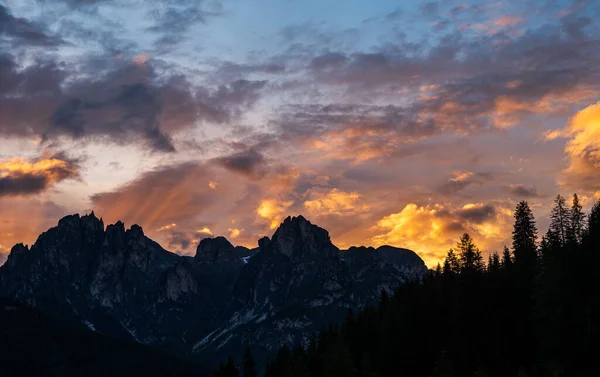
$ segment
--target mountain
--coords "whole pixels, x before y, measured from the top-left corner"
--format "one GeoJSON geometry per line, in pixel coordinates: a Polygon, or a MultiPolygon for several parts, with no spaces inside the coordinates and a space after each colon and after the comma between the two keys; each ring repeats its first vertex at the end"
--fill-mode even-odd
{"type": "Polygon", "coordinates": [[[2,376],[36,377],[41,376],[57,377],[84,376],[142,376],[146,377],[157,376],[184,376],[195,377],[208,375],[208,371],[188,361],[169,356],[152,348],[133,342],[111,338],[92,331],[85,326],[55,319],[36,310],[7,299],[0,298],[0,363],[2,376]]]}
{"type": "Polygon", "coordinates": [[[96,332],[165,349],[173,353],[213,362],[230,355],[239,355],[246,346],[251,345],[259,361],[271,355],[283,344],[307,343],[310,335],[323,327],[341,320],[350,308],[357,308],[376,303],[383,289],[390,291],[403,281],[421,277],[427,270],[423,262],[413,251],[386,246],[376,249],[363,247],[340,250],[332,243],[327,231],[311,223],[302,216],[286,218],[270,239],[266,237],[259,240],[257,249],[235,247],[224,237],[208,238],[201,240],[194,257],[174,255],[146,236],[137,224],[126,230],[122,221],[104,228],[103,222],[92,213],[86,216],[72,215],[61,219],[57,226],[41,234],[31,249],[21,244],[14,246],[6,262],[0,269],[0,294],[63,319],[83,324],[96,332]]]}

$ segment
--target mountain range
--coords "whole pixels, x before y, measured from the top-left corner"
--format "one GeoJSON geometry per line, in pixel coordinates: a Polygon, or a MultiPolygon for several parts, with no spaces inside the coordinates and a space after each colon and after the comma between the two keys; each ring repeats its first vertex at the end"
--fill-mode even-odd
{"type": "Polygon", "coordinates": [[[257,248],[234,247],[225,237],[206,238],[200,241],[195,256],[181,256],[166,250],[145,235],[141,227],[134,225],[126,230],[122,221],[107,226],[92,213],[84,216],[73,215],[62,218],[56,226],[41,234],[31,248],[21,244],[14,245],[5,264],[0,267],[0,295],[62,320],[83,325],[93,332],[154,347],[211,365],[231,355],[239,358],[246,347],[251,347],[259,362],[264,361],[283,345],[307,344],[312,334],[324,327],[342,320],[349,310],[376,304],[383,290],[390,292],[405,280],[421,278],[428,268],[414,251],[386,246],[377,248],[356,246],[342,251],[332,243],[327,231],[311,223],[302,216],[286,218],[272,236],[259,239],[257,248]]]}

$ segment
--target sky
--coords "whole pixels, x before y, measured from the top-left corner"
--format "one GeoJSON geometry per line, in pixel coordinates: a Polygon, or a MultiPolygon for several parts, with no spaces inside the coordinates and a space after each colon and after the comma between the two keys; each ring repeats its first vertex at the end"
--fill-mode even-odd
{"type": "Polygon", "coordinates": [[[433,268],[465,231],[470,234],[485,255],[510,244],[513,211],[518,202],[526,199],[533,209],[541,233],[545,232],[554,196],[578,193],[588,211],[600,192],[600,2],[549,0],[521,1],[251,0],[0,0],[0,264],[17,241],[29,244],[66,214],[94,212],[106,225],[121,220],[128,226],[138,224],[167,250],[193,255],[200,239],[224,234],[233,244],[256,248],[258,238],[272,233],[287,215],[301,215],[329,231],[332,240],[340,249],[355,245],[390,245],[413,249],[433,268]]]}

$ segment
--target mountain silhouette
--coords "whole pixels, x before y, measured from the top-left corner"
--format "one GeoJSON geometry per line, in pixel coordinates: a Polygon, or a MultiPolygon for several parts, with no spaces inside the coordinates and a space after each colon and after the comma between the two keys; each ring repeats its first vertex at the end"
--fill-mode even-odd
{"type": "Polygon", "coordinates": [[[300,216],[286,218],[272,236],[260,239],[256,250],[233,246],[225,237],[206,238],[200,241],[195,257],[172,254],[144,235],[143,229],[135,224],[126,230],[122,222],[106,226],[92,213],[85,216],[73,215],[62,218],[56,226],[41,234],[31,248],[21,244],[15,245],[0,271],[0,295],[27,305],[49,315],[86,326],[94,332],[155,347],[211,364],[222,360],[230,355],[239,356],[250,345],[259,362],[272,356],[281,345],[306,344],[311,334],[342,319],[350,308],[359,308],[375,304],[384,290],[390,292],[401,282],[421,277],[427,270],[425,264],[413,251],[386,246],[378,248],[356,247],[341,251],[331,242],[328,232],[300,216]]]}

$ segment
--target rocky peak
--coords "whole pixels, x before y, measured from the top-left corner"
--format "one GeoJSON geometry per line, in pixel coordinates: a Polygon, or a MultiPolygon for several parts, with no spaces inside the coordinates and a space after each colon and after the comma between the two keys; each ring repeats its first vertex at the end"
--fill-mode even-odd
{"type": "Polygon", "coordinates": [[[269,239],[270,238],[266,236],[259,239],[258,243],[259,249],[265,249],[269,247],[271,243],[271,240],[269,239]]]}
{"type": "Polygon", "coordinates": [[[81,222],[85,228],[90,229],[94,231],[98,231],[99,230],[103,232],[104,230],[104,224],[102,219],[98,219],[95,215],[93,211],[91,213],[82,217],[81,218],[81,222]]]}
{"type": "Polygon", "coordinates": [[[29,250],[28,246],[27,246],[22,243],[17,243],[19,244],[14,245],[11,250],[7,260],[6,263],[7,267],[12,269],[17,262],[17,260],[27,253],[29,250]]]}
{"type": "Polygon", "coordinates": [[[135,224],[125,232],[125,240],[129,246],[133,247],[133,249],[138,249],[140,246],[143,247],[147,246],[145,241],[146,239],[143,230],[139,225],[135,224]]]}
{"type": "Polygon", "coordinates": [[[197,248],[195,256],[195,260],[201,263],[216,264],[218,263],[231,261],[235,258],[234,247],[225,237],[219,236],[214,238],[206,238],[202,239],[197,248]]]}
{"type": "Polygon", "coordinates": [[[72,214],[74,215],[69,215],[64,217],[59,220],[58,224],[58,228],[61,229],[75,229],[79,227],[81,223],[81,219],[79,214],[72,214]]]}
{"type": "Polygon", "coordinates": [[[329,256],[337,255],[337,248],[331,242],[328,232],[324,229],[312,224],[301,215],[296,217],[287,217],[274,234],[271,241],[275,250],[291,258],[300,258],[312,255],[329,256]]]}

